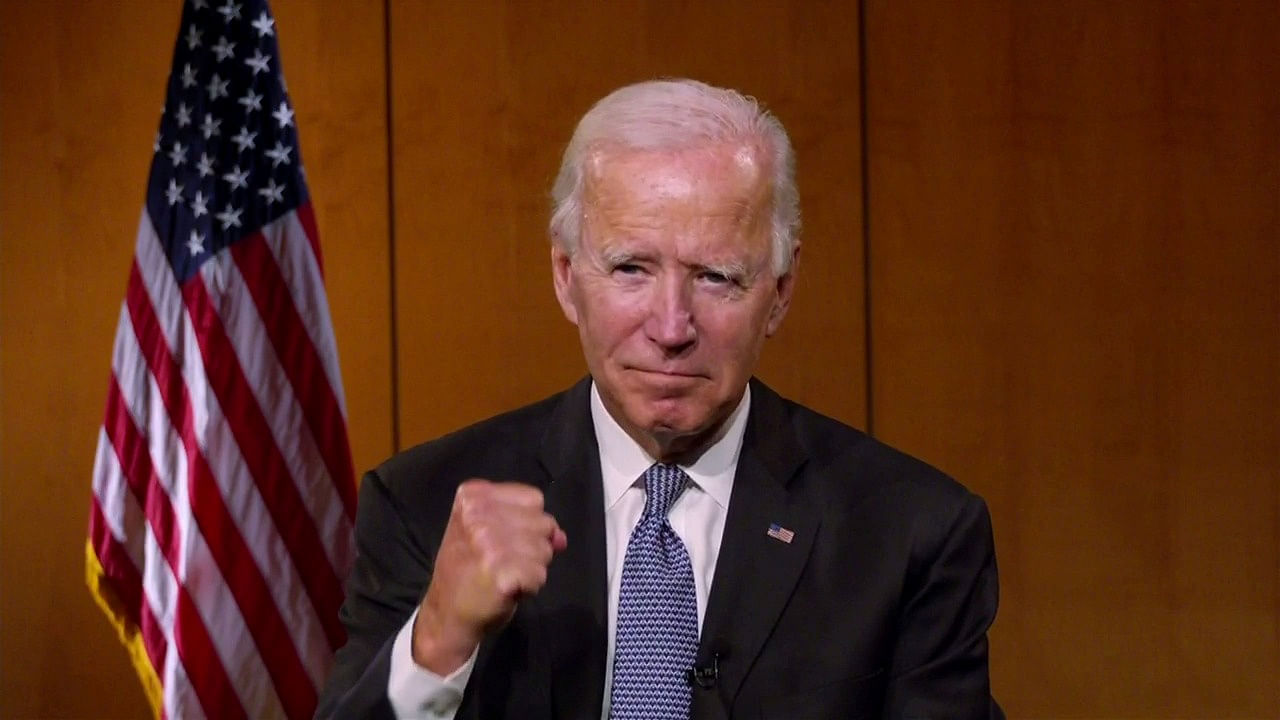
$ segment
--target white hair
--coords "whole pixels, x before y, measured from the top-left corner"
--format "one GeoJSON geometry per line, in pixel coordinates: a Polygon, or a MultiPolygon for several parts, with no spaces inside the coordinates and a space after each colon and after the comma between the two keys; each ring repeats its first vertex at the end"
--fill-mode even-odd
{"type": "Polygon", "coordinates": [[[799,236],[800,221],[793,149],[781,123],[753,99],[730,89],[718,88],[690,79],[667,79],[643,82],[620,88],[596,103],[581,119],[563,155],[562,162],[552,190],[551,238],[571,255],[579,245],[583,213],[582,194],[585,168],[592,151],[606,146],[634,150],[684,150],[730,141],[744,141],[763,146],[771,163],[771,232],[774,275],[780,277],[789,271],[799,236]]]}

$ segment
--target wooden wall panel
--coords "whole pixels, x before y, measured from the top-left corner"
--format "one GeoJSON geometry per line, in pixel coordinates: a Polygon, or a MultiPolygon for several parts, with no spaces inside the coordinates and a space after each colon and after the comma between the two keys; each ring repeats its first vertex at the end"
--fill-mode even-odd
{"type": "Polygon", "coordinates": [[[90,473],[103,412],[113,336],[145,190],[145,182],[179,11],[171,4],[121,8],[67,2],[60,4],[6,3],[0,6],[0,80],[0,224],[0,450],[3,462],[0,491],[0,574],[4,586],[0,598],[0,713],[7,717],[143,717],[149,712],[124,650],[91,599],[84,582],[84,546],[90,495],[90,473]],[[96,691],[68,693],[69,685],[96,691]]]}
{"type": "Polygon", "coordinates": [[[402,445],[410,445],[564,388],[585,371],[574,329],[562,316],[552,296],[546,227],[549,191],[562,150],[577,120],[595,101],[618,86],[658,76],[689,76],[756,94],[777,112],[796,142],[806,227],[797,299],[781,334],[767,345],[761,376],[785,393],[859,426],[865,421],[857,31],[857,7],[848,4],[772,3],[597,3],[441,2],[393,4],[391,18],[397,321],[402,445]]]}
{"type": "MultiPolygon", "coordinates": [[[[0,3],[0,340],[0,717],[139,718],[150,714],[124,652],[84,586],[84,550],[94,449],[105,400],[111,345],[132,251],[170,58],[178,30],[179,2],[84,3],[66,0],[46,3],[0,3]]],[[[390,365],[383,19],[381,2],[278,0],[273,3],[327,263],[330,305],[343,363],[353,448],[357,466],[367,466],[391,451],[390,365]]]]}
{"type": "Polygon", "coordinates": [[[326,282],[345,387],[350,442],[357,476],[393,452],[393,424],[389,209],[384,4],[379,0],[272,0],[289,90],[296,109],[304,162],[324,253],[326,282]]]}
{"type": "Polygon", "coordinates": [[[1013,717],[1280,717],[1280,48],[1280,6],[1273,2],[872,2],[866,9],[873,420],[878,436],[939,464],[988,497],[994,515],[1004,599],[993,637],[994,688],[1013,717]]]}

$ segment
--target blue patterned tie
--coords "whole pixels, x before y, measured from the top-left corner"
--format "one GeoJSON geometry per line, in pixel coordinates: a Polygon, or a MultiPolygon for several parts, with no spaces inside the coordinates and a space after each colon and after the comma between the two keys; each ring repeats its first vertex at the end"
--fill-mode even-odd
{"type": "Polygon", "coordinates": [[[610,717],[614,720],[688,720],[691,706],[691,689],[686,672],[694,663],[698,642],[697,609],[693,573],[687,550],[668,522],[667,514],[690,478],[676,465],[655,464],[645,472],[646,501],[643,513],[631,535],[624,558],[617,616],[610,717]]]}

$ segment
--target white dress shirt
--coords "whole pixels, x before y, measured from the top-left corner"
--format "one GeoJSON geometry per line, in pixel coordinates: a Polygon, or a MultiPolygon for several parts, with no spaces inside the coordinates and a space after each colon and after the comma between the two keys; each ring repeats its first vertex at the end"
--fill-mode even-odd
{"type": "MultiPolygon", "coordinates": [[[[671,507],[667,518],[688,551],[694,575],[699,631],[702,625],[718,555],[750,405],[749,386],[728,420],[724,434],[691,465],[681,467],[693,481],[671,507]]],[[[602,720],[608,720],[609,714],[616,620],[623,562],[630,535],[645,506],[642,475],[655,461],[621,427],[607,411],[594,384],[591,389],[591,414],[600,455],[604,499],[608,596],[608,627],[602,720]]],[[[417,665],[412,658],[412,628],[417,615],[416,610],[397,635],[391,651],[388,696],[396,716],[404,720],[452,720],[460,704],[474,664],[475,654],[461,667],[445,678],[417,665]]]]}

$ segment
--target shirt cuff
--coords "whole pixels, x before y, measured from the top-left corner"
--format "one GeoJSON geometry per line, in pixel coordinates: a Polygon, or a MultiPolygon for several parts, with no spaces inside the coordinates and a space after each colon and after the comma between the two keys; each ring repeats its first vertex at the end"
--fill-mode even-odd
{"type": "Polygon", "coordinates": [[[452,720],[462,700],[466,685],[474,667],[476,652],[461,666],[447,677],[442,677],[418,665],[412,658],[412,643],[413,627],[418,614],[416,609],[395,637],[391,653],[387,697],[398,720],[452,720]]]}

